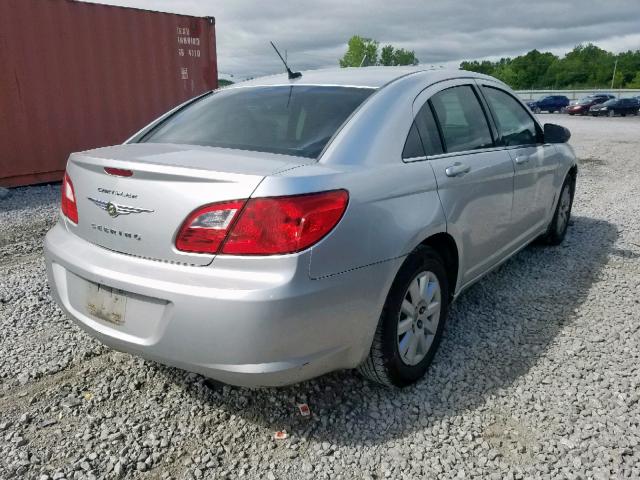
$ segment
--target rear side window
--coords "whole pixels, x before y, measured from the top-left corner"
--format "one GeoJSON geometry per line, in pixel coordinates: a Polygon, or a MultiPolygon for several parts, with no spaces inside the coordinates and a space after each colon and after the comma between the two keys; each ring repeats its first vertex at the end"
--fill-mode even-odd
{"type": "Polygon", "coordinates": [[[432,109],[428,101],[422,107],[416,116],[415,121],[419,132],[427,155],[435,155],[443,153],[443,148],[442,143],[436,122],[434,118],[432,109]]]}
{"type": "Polygon", "coordinates": [[[402,159],[409,159],[413,158],[424,157],[425,153],[421,139],[415,123],[414,121],[410,130],[406,140],[402,155],[402,159]]]}
{"type": "Polygon", "coordinates": [[[140,142],[198,145],[284,154],[313,158],[317,158],[329,140],[350,115],[375,90],[368,88],[338,87],[332,86],[302,86],[281,86],[234,88],[222,90],[197,101],[167,118],[143,137],[140,142]]]}
{"type": "Polygon", "coordinates": [[[471,86],[459,86],[444,90],[434,95],[431,100],[437,120],[441,128],[446,152],[456,152],[487,148],[493,146],[493,142],[487,121],[482,108],[474,91],[471,86]]]}
{"type": "Polygon", "coordinates": [[[499,132],[500,140],[500,144],[505,146],[528,145],[535,144],[538,137],[536,125],[534,121],[522,105],[506,92],[492,87],[483,87],[486,99],[494,115],[494,119],[499,132]]]}

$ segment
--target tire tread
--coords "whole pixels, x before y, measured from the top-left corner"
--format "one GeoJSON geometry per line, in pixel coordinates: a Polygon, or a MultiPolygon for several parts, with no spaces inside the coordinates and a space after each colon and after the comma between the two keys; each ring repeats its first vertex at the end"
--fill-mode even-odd
{"type": "MultiPolygon", "coordinates": [[[[400,270],[391,288],[379,319],[368,356],[357,368],[364,377],[372,381],[388,387],[402,387],[414,382],[414,380],[408,381],[400,377],[394,369],[392,360],[385,352],[385,329],[384,322],[389,314],[389,300],[398,294],[396,283],[399,279],[406,275],[405,269],[413,266],[423,258],[430,258],[437,261],[442,270],[444,264],[439,254],[430,247],[421,245],[408,256],[400,270]]],[[[443,298],[448,298],[448,287],[445,282],[447,277],[441,274],[441,288],[443,288],[443,298]]],[[[444,319],[448,309],[445,304],[444,311],[444,319]]]]}
{"type": "Polygon", "coordinates": [[[372,381],[379,383],[386,386],[393,386],[389,373],[384,364],[384,356],[382,348],[382,325],[380,321],[378,323],[369,354],[366,360],[358,367],[358,371],[365,377],[372,381]]]}

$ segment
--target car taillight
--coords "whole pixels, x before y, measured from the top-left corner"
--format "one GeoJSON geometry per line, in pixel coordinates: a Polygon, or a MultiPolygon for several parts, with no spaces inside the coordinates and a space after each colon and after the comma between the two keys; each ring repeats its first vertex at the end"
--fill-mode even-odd
{"type": "Polygon", "coordinates": [[[78,222],[78,215],[76,199],[73,184],[67,173],[65,171],[61,191],[61,208],[62,212],[68,219],[77,224],[78,222]]]}
{"type": "Polygon", "coordinates": [[[195,211],[187,218],[177,237],[176,246],[179,250],[201,253],[218,253],[237,255],[268,255],[292,253],[306,249],[316,243],[329,233],[338,223],[345,211],[348,203],[348,192],[343,189],[325,192],[291,196],[259,198],[209,205],[195,211]],[[201,217],[209,215],[215,216],[210,226],[202,226],[194,225],[201,217]],[[198,241],[203,238],[211,241],[198,241]]]}
{"type": "Polygon", "coordinates": [[[229,228],[235,218],[246,202],[245,200],[233,201],[207,205],[198,209],[190,214],[183,224],[176,239],[176,248],[181,251],[199,253],[217,253],[223,241],[227,235],[229,228]]]}

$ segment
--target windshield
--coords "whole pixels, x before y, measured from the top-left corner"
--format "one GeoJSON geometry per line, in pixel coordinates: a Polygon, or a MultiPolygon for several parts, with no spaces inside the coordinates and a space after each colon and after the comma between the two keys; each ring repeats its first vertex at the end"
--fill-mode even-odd
{"type": "Polygon", "coordinates": [[[596,99],[587,97],[582,99],[577,103],[580,105],[586,105],[591,103],[595,101],[595,100],[596,99]]]}
{"type": "Polygon", "coordinates": [[[609,100],[603,103],[603,105],[608,106],[612,105],[616,103],[616,100],[614,99],[610,99],[612,100],[609,100]]]}
{"type": "Polygon", "coordinates": [[[143,137],[139,142],[186,144],[230,148],[317,158],[331,137],[348,117],[375,90],[368,88],[325,86],[267,86],[260,87],[232,88],[218,91],[197,101],[167,118],[143,137]]]}

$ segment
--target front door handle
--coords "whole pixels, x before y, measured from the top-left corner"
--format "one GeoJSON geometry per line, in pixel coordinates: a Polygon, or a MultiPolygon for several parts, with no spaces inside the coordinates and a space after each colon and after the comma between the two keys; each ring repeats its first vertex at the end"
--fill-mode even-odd
{"type": "Polygon", "coordinates": [[[471,170],[471,167],[458,162],[457,162],[452,165],[446,168],[445,172],[448,177],[454,177],[463,175],[467,173],[471,170]]]}
{"type": "Polygon", "coordinates": [[[519,165],[525,164],[529,162],[529,157],[527,156],[516,156],[515,161],[516,164],[519,165]]]}

